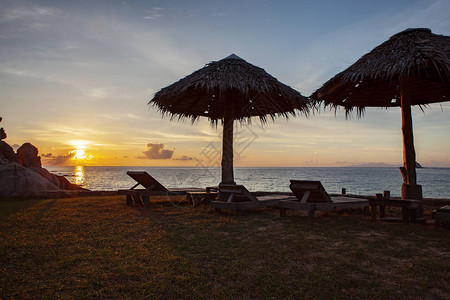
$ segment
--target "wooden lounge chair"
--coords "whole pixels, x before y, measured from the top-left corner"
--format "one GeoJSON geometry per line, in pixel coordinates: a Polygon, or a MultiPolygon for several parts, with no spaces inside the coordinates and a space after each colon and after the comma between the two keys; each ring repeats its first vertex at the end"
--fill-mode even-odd
{"type": "Polygon", "coordinates": [[[125,190],[118,190],[119,195],[126,195],[126,201],[127,205],[136,204],[148,206],[150,203],[150,196],[159,196],[182,195],[186,195],[190,192],[201,192],[205,189],[197,188],[174,188],[168,189],[165,187],[149,174],[144,171],[128,171],[127,174],[137,182],[134,186],[129,189],[125,190]],[[145,189],[134,189],[140,185],[145,189]]]}
{"type": "Polygon", "coordinates": [[[219,188],[219,198],[222,201],[211,201],[210,206],[216,209],[216,211],[220,211],[221,209],[240,210],[245,210],[263,207],[278,205],[279,201],[283,199],[288,199],[292,198],[291,196],[281,195],[275,195],[261,196],[257,197],[253,195],[242,185],[220,185],[219,188]]]}
{"type": "Polygon", "coordinates": [[[433,219],[435,220],[437,225],[447,225],[447,227],[450,227],[450,205],[447,205],[433,211],[432,214],[433,219]]]}
{"type": "Polygon", "coordinates": [[[308,211],[309,218],[314,218],[315,211],[321,211],[356,208],[363,207],[368,207],[369,203],[367,199],[353,198],[344,196],[330,197],[323,186],[320,181],[291,180],[290,188],[295,195],[295,199],[283,200],[279,201],[280,209],[280,215],[285,217],[287,209],[308,211]]]}

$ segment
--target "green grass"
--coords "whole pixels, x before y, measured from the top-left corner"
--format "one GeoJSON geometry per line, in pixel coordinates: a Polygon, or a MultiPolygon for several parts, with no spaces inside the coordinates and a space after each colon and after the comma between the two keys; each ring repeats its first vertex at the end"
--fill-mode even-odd
{"type": "MultiPolygon", "coordinates": [[[[250,212],[240,215],[231,213],[219,214],[205,206],[194,208],[159,202],[150,207],[126,206],[123,197],[107,197],[35,200],[0,200],[0,299],[23,298],[95,298],[232,299],[280,299],[390,299],[450,299],[450,231],[428,225],[371,222],[359,212],[317,214],[317,219],[308,220],[305,213],[288,211],[288,217],[280,218],[277,210],[268,209],[250,212]]],[[[425,207],[429,218],[431,207],[425,207]]]]}

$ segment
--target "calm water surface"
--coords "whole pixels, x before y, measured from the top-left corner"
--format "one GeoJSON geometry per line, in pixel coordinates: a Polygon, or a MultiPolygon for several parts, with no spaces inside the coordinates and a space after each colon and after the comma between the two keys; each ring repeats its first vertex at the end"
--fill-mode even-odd
{"type": "MultiPolygon", "coordinates": [[[[328,168],[300,167],[298,168],[235,168],[235,179],[236,183],[245,185],[250,191],[268,191],[289,192],[289,179],[308,180],[320,180],[329,193],[339,193],[342,188],[346,188],[349,194],[373,195],[389,189],[392,196],[401,196],[401,190],[402,178],[398,169],[390,167],[382,168],[345,167],[335,168],[328,168]]],[[[168,188],[183,187],[203,187],[216,185],[220,182],[221,170],[217,168],[144,167],[70,167],[53,166],[46,169],[59,175],[64,175],[70,181],[91,190],[115,190],[133,187],[135,183],[130,177],[126,175],[126,171],[131,170],[146,171],[168,188]]],[[[417,170],[418,184],[422,185],[424,198],[450,198],[450,168],[424,168],[417,170]]]]}

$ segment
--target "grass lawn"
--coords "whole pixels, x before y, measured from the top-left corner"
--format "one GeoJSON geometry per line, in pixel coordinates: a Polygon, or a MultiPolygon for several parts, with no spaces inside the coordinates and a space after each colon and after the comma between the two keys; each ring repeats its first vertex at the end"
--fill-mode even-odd
{"type": "MultiPolygon", "coordinates": [[[[308,220],[305,213],[289,211],[287,217],[279,218],[279,210],[271,209],[248,212],[242,215],[227,213],[219,214],[205,206],[195,208],[162,202],[152,203],[151,207],[126,206],[124,196],[35,200],[0,200],[0,299],[35,298],[98,298],[229,299],[233,298],[280,299],[325,299],[336,298],[373,299],[450,299],[450,230],[427,225],[372,222],[359,211],[340,213],[316,213],[316,219],[308,220]]],[[[432,207],[426,206],[426,212],[429,216],[432,207]]]]}

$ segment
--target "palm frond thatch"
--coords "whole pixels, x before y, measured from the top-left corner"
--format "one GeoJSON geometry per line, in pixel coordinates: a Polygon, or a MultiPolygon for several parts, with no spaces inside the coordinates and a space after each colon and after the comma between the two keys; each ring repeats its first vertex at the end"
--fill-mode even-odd
{"type": "Polygon", "coordinates": [[[280,82],[262,69],[251,64],[233,54],[225,59],[209,63],[205,67],[166,87],[157,92],[149,102],[152,107],[156,107],[161,113],[178,119],[189,118],[194,121],[201,116],[209,118],[213,124],[223,119],[225,110],[232,109],[233,119],[241,121],[248,120],[254,116],[258,116],[264,124],[270,118],[295,116],[297,110],[307,115],[310,108],[310,100],[303,96],[299,92],[280,82]]]}
{"type": "Polygon", "coordinates": [[[334,107],[343,106],[348,114],[355,108],[360,116],[364,111],[364,107],[374,106],[383,107],[400,106],[399,97],[401,93],[408,95],[411,105],[422,105],[450,100],[450,37],[431,33],[431,29],[421,28],[408,29],[395,35],[362,57],[347,69],[333,77],[310,96],[315,100],[321,100],[327,105],[334,107]]]}

